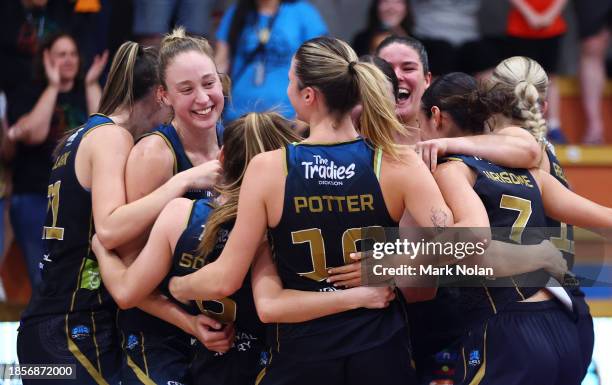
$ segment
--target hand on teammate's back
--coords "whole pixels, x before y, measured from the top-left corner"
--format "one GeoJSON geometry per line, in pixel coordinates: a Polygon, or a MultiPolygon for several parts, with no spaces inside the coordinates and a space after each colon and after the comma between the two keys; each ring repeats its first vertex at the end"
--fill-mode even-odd
{"type": "Polygon", "coordinates": [[[431,171],[434,172],[437,166],[438,158],[439,157],[446,155],[447,147],[445,139],[441,138],[442,139],[434,139],[420,142],[416,143],[415,148],[416,153],[422,158],[424,162],[431,171]]]}
{"type": "Polygon", "coordinates": [[[354,253],[350,256],[357,262],[329,269],[330,276],[327,280],[328,283],[332,283],[336,287],[344,287],[349,288],[361,286],[362,282],[361,275],[361,253],[354,253]]]}
{"type": "Polygon", "coordinates": [[[356,293],[360,306],[364,308],[375,309],[385,308],[388,307],[389,303],[395,299],[395,288],[391,286],[381,286],[377,287],[371,286],[363,286],[355,288],[348,289],[356,293]]]}
{"type": "Polygon", "coordinates": [[[546,261],[546,265],[545,270],[554,277],[560,282],[562,282],[565,275],[568,271],[567,261],[563,258],[563,254],[559,250],[552,242],[548,240],[543,240],[540,244],[542,252],[543,260],[546,261]]]}

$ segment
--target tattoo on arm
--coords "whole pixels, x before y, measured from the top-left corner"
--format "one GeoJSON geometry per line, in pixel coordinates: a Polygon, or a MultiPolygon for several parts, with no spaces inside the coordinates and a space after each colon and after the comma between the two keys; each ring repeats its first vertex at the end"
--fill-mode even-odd
{"type": "Polygon", "coordinates": [[[436,208],[432,208],[431,211],[431,219],[433,227],[439,232],[442,232],[447,226],[448,215],[443,210],[436,208]]]}

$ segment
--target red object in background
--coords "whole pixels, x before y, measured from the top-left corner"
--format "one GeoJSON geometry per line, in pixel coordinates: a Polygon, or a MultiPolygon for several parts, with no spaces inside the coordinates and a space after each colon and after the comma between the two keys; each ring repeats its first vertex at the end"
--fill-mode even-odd
{"type": "MultiPolygon", "coordinates": [[[[534,29],[530,27],[525,18],[515,7],[512,7],[508,16],[507,33],[510,36],[522,38],[549,38],[561,35],[567,31],[567,24],[563,18],[562,13],[556,18],[552,24],[547,27],[540,29],[534,29]]],[[[543,14],[552,5],[555,0],[525,0],[529,5],[540,14],[543,14]]]]}

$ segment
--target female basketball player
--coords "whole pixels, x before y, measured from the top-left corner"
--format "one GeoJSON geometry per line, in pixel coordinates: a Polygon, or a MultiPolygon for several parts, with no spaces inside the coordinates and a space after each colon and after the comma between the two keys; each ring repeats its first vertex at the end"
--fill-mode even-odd
{"type": "Polygon", "coordinates": [[[201,167],[177,175],[147,197],[126,205],[124,190],[124,168],[135,137],[161,121],[161,110],[154,94],[158,85],[156,53],[129,41],[122,45],[115,56],[101,100],[100,114],[92,115],[86,124],[64,140],[58,148],[48,191],[49,209],[43,231],[46,253],[41,261],[43,281],[23,315],[18,340],[18,352],[21,362],[35,364],[75,364],[78,383],[115,383],[119,372],[120,356],[116,341],[115,314],[116,306],[100,282],[96,259],[90,252],[89,241],[94,232],[106,247],[113,248],[135,237],[151,225],[165,204],[192,188],[204,188],[211,185],[211,170],[207,167],[201,167]]]}
{"type": "MultiPolygon", "coordinates": [[[[465,334],[462,341],[464,349],[464,364],[457,369],[463,376],[462,384],[476,379],[497,383],[578,384],[584,375],[583,367],[574,363],[583,361],[578,328],[563,307],[564,296],[555,294],[561,301],[552,300],[551,290],[516,286],[509,288],[484,288],[470,290],[470,296],[462,295],[470,301],[463,301],[464,311],[462,322],[469,334],[465,334]],[[545,369],[552,365],[559,374],[557,378],[551,378],[545,369]],[[505,360],[506,354],[514,357],[512,361],[505,360]]],[[[547,227],[547,214],[553,218],[582,226],[606,227],[612,224],[612,210],[593,203],[569,191],[550,174],[537,170],[507,169],[475,157],[460,155],[438,167],[435,176],[460,226],[480,226],[484,224],[499,227],[513,227],[508,237],[518,242],[525,227],[547,227]],[[520,183],[511,183],[499,176],[503,174],[515,176],[512,180],[524,180],[520,183]],[[565,211],[566,204],[574,209],[565,211]]],[[[455,73],[440,77],[424,95],[421,117],[424,130],[433,136],[455,136],[482,132],[484,119],[478,119],[479,103],[467,96],[476,89],[476,81],[468,75],[455,73]],[[447,118],[441,118],[443,112],[447,118]]],[[[570,310],[572,302],[566,301],[570,310]]]]}
{"type": "MultiPolygon", "coordinates": [[[[286,289],[313,291],[331,291],[333,287],[325,282],[328,268],[344,264],[359,238],[356,228],[396,226],[405,211],[410,213],[419,225],[445,227],[452,217],[426,168],[413,151],[393,144],[393,136],[405,135],[405,128],[395,119],[393,102],[384,96],[386,80],[380,71],[370,64],[357,62],[357,56],[345,42],[329,38],[317,38],[304,43],[295,54],[289,76],[288,95],[300,119],[310,123],[310,137],[302,143],[258,155],[248,167],[241,190],[236,224],[221,257],[191,275],[170,280],[170,291],[178,300],[222,298],[239,289],[268,226],[271,233],[280,276],[286,289]],[[350,110],[362,100],[361,132],[368,142],[358,136],[350,118],[350,110]]],[[[409,384],[413,377],[407,345],[407,334],[400,304],[394,300],[387,309],[358,309],[297,324],[277,324],[275,352],[262,383],[313,383],[395,383],[399,377],[409,384]],[[378,370],[369,370],[365,363],[374,365],[378,370]]]]}
{"type": "MultiPolygon", "coordinates": [[[[511,135],[478,135],[470,137],[446,138],[432,140],[417,144],[417,150],[422,150],[423,158],[435,168],[436,157],[454,153],[470,154],[491,160],[498,164],[511,167],[533,167],[530,161],[511,149],[514,135],[524,135],[527,131],[540,143],[545,143],[543,150],[547,156],[537,156],[539,168],[545,172],[550,173],[568,188],[568,183],[552,147],[545,141],[546,133],[546,123],[543,118],[546,107],[546,95],[548,84],[548,77],[540,65],[531,59],[524,57],[514,57],[502,61],[495,69],[485,88],[504,98],[496,104],[502,108],[492,121],[493,125],[492,130],[494,134],[504,133],[511,135]],[[488,146],[480,145],[481,150],[477,151],[475,145],[483,140],[488,140],[488,146]],[[508,126],[524,127],[525,130],[517,131],[508,126]]],[[[592,319],[582,291],[578,288],[574,288],[569,291],[577,312],[584,362],[584,372],[588,368],[593,346],[593,332],[592,319]]],[[[548,217],[547,227],[560,229],[550,238],[563,253],[571,268],[573,264],[573,228],[548,217]]]]}
{"type": "MultiPolygon", "coordinates": [[[[137,302],[156,288],[165,276],[189,274],[217,257],[223,248],[236,216],[240,188],[247,164],[258,153],[273,150],[301,139],[294,134],[290,123],[275,113],[259,114],[252,113],[231,123],[224,132],[224,145],[221,156],[224,172],[224,180],[220,189],[223,193],[219,199],[220,206],[209,198],[193,201],[183,198],[174,199],[156,220],[146,246],[131,266],[127,267],[124,262],[112,253],[104,249],[94,237],[92,246],[100,262],[100,268],[103,280],[110,293],[120,302],[137,302]]],[[[192,363],[192,381],[205,384],[238,384],[253,383],[260,370],[260,353],[265,349],[263,326],[257,317],[249,278],[239,291],[229,297],[214,301],[191,303],[189,310],[214,316],[220,323],[237,323],[235,346],[229,352],[221,356],[215,355],[210,351],[215,349],[228,350],[226,338],[207,345],[209,349],[197,348],[197,354],[192,363]]],[[[376,306],[393,294],[386,288],[358,288],[339,293],[305,293],[318,302],[308,309],[300,306],[299,311],[312,313],[326,306],[334,300],[336,308],[350,302],[351,306],[376,306]]],[[[303,294],[297,291],[290,299],[299,299],[303,294]]],[[[190,358],[189,350],[183,353],[190,358]]]]}
{"type": "MultiPolygon", "coordinates": [[[[136,143],[130,154],[126,168],[126,192],[128,201],[133,201],[147,195],[178,173],[196,166],[207,164],[219,173],[220,165],[217,159],[219,153],[216,126],[224,107],[223,78],[218,75],[214,62],[212,50],[206,39],[185,35],[184,29],[178,28],[162,40],[159,58],[159,76],[161,83],[161,101],[172,109],[173,117],[171,123],[158,126],[136,143]]],[[[122,381],[138,383],[141,377],[147,377],[154,382],[181,381],[187,374],[187,364],[182,353],[189,345],[190,337],[183,333],[191,326],[183,321],[190,319],[185,312],[167,312],[164,306],[169,306],[159,294],[154,294],[147,302],[139,304],[140,308],[158,317],[153,317],[135,308],[120,312],[118,322],[123,338],[123,347],[129,359],[123,366],[122,381]]],[[[148,234],[147,230],[136,240],[118,250],[121,256],[129,260],[135,257],[145,244],[148,234]]],[[[185,197],[197,199],[211,196],[211,189],[193,189],[186,192],[185,197]]],[[[123,309],[135,304],[118,303],[123,309]]]]}
{"type": "MultiPolygon", "coordinates": [[[[546,144],[544,150],[547,156],[543,156],[539,168],[555,177],[561,183],[569,189],[569,185],[559,161],[556,156],[553,147],[545,140],[547,128],[543,116],[547,107],[546,100],[547,89],[549,82],[546,73],[538,63],[531,59],[524,57],[514,57],[502,61],[495,69],[486,88],[507,96],[501,106],[515,106],[514,110],[506,108],[501,112],[505,119],[498,115],[494,121],[493,133],[499,132],[507,122],[525,127],[538,141],[546,144]]],[[[593,323],[588,306],[584,298],[584,294],[578,286],[569,290],[574,305],[577,318],[577,325],[580,335],[581,348],[583,360],[583,373],[586,373],[591,360],[594,341],[593,323]]],[[[551,239],[563,253],[568,262],[570,269],[573,265],[573,227],[547,216],[547,226],[558,229],[551,239]]]]}
{"type": "MultiPolygon", "coordinates": [[[[418,113],[423,93],[431,83],[431,76],[427,52],[420,41],[411,37],[397,36],[392,36],[382,41],[377,50],[377,55],[391,64],[397,76],[399,83],[399,93],[395,112],[406,127],[414,129],[419,127],[418,113]]],[[[417,144],[416,151],[421,155],[428,166],[435,170],[437,156],[453,153],[467,153],[476,155],[490,160],[506,162],[509,167],[535,167],[541,159],[541,153],[539,147],[535,141],[518,127],[506,127],[498,131],[501,136],[494,139],[482,136],[417,144]],[[497,159],[501,149],[503,154],[509,154],[501,159],[497,159]]],[[[413,144],[430,138],[418,136],[423,132],[417,132],[412,136],[403,138],[402,144],[413,144]]]]}

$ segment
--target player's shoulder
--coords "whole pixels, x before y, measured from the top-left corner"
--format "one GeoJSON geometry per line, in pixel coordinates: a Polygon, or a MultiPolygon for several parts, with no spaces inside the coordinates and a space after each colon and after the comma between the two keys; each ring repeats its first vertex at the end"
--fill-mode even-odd
{"type": "Polygon", "coordinates": [[[140,139],[133,147],[130,154],[130,163],[135,161],[144,164],[153,165],[157,167],[172,166],[174,162],[175,155],[164,137],[157,134],[150,134],[140,139]]]}
{"type": "Polygon", "coordinates": [[[121,126],[113,123],[92,127],[83,131],[82,143],[86,146],[91,148],[94,153],[99,153],[106,152],[111,149],[116,152],[119,151],[130,151],[134,143],[133,137],[128,130],[121,126]]]}
{"type": "Polygon", "coordinates": [[[466,163],[462,157],[449,157],[443,162],[438,164],[434,173],[433,174],[436,181],[444,180],[450,178],[465,177],[473,182],[474,174],[470,167],[466,163]]]}
{"type": "Polygon", "coordinates": [[[249,169],[263,172],[267,170],[273,170],[277,169],[283,165],[285,154],[285,149],[279,149],[260,153],[253,157],[248,166],[249,169]]]}
{"type": "Polygon", "coordinates": [[[175,198],[166,204],[166,205],[160,214],[157,220],[163,226],[169,228],[178,227],[183,228],[191,213],[195,201],[185,198],[175,198]]]}
{"type": "Polygon", "coordinates": [[[403,145],[397,145],[396,148],[397,156],[394,157],[387,153],[383,153],[382,161],[385,172],[389,173],[399,173],[403,174],[412,169],[417,169],[426,168],[425,164],[411,146],[403,145]]]}

